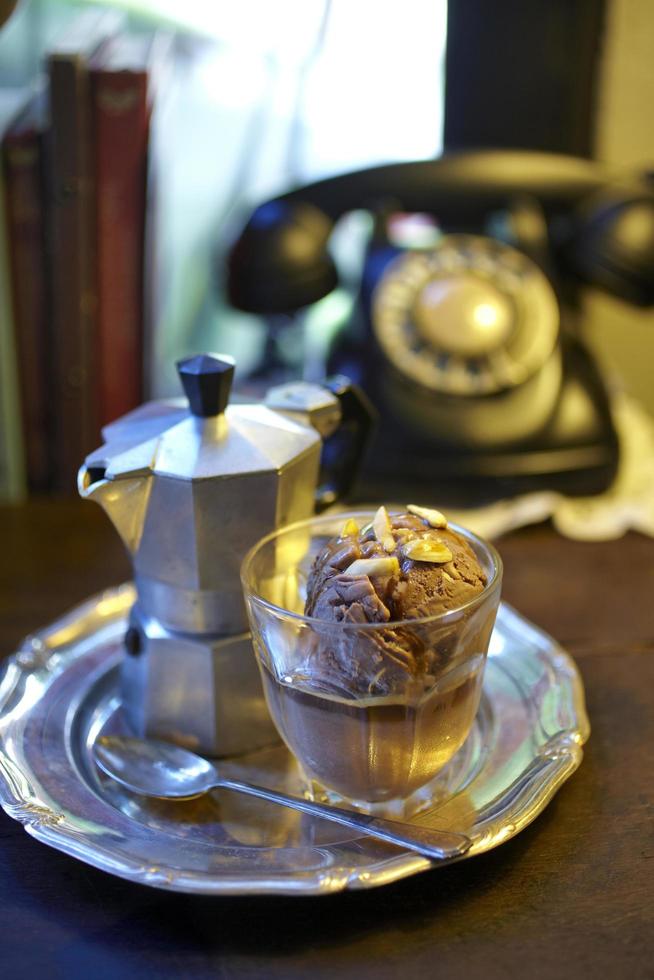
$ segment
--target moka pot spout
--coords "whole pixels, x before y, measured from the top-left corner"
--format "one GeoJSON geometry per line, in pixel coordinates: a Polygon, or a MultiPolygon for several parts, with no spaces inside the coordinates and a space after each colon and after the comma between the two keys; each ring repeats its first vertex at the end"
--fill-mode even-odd
{"type": "Polygon", "coordinates": [[[78,491],[83,498],[94,500],[103,508],[119,534],[130,554],[134,556],[140,544],[151,486],[151,474],[132,474],[116,479],[107,478],[105,467],[91,465],[87,462],[81,466],[78,475],[78,491]]]}

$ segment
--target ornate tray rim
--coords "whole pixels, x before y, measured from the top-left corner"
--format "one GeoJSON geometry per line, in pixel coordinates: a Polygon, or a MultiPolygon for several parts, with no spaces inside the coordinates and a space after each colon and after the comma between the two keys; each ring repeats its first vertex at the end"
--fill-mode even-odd
{"type": "MultiPolygon", "coordinates": [[[[33,789],[31,772],[21,769],[18,747],[12,738],[12,715],[24,719],[45,694],[52,682],[88,651],[88,642],[124,619],[135,597],[133,584],[127,583],[99,594],[78,605],[49,626],[27,636],[17,651],[0,666],[0,805],[8,815],[23,824],[29,835],[79,860],[119,877],[162,889],[195,894],[327,894],[347,889],[361,889],[383,885],[436,866],[427,860],[407,851],[360,869],[332,869],[327,875],[293,881],[288,877],[263,876],[244,883],[243,877],[198,877],[197,873],[149,866],[99,845],[79,824],[79,819],[54,809],[33,789]]],[[[549,636],[503,601],[498,614],[498,623],[504,631],[518,632],[548,656],[567,712],[568,725],[545,743],[530,766],[498,798],[498,815],[510,803],[509,813],[500,823],[492,810],[477,827],[471,850],[462,859],[484,852],[513,837],[536,818],[583,760],[582,747],[590,733],[581,677],[571,656],[549,636]]],[[[537,723],[542,726],[542,704],[537,723]]],[[[103,673],[110,669],[105,663],[103,673]]]]}

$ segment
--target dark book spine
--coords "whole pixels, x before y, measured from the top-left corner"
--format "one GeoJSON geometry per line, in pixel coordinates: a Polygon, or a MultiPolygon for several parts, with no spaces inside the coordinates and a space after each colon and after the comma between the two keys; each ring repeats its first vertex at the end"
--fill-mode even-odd
{"type": "Polygon", "coordinates": [[[95,281],[94,224],[89,76],[84,60],[77,56],[56,56],[51,58],[49,67],[50,83],[52,162],[53,325],[54,403],[56,421],[57,489],[65,493],[75,492],[77,470],[85,457],[99,442],[99,402],[96,383],[97,347],[96,323],[97,299],[95,281]]]}
{"type": "Polygon", "coordinates": [[[28,485],[31,491],[44,492],[50,488],[52,477],[52,449],[50,373],[50,344],[48,327],[49,297],[46,257],[46,197],[44,184],[45,174],[45,139],[42,131],[31,129],[21,133],[6,135],[3,149],[13,307],[28,485]]]}
{"type": "Polygon", "coordinates": [[[139,405],[142,401],[144,232],[149,118],[147,73],[143,71],[116,71],[97,69],[91,75],[93,118],[97,252],[99,394],[101,419],[103,425],[139,405]]]}

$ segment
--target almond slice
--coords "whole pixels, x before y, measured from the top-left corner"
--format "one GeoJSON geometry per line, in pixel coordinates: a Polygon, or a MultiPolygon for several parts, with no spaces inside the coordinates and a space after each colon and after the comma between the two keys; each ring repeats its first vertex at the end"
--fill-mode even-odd
{"type": "Polygon", "coordinates": [[[407,509],[410,513],[427,521],[431,527],[438,528],[447,528],[448,523],[446,517],[438,510],[423,507],[413,504],[409,504],[407,509]]]}
{"type": "Polygon", "coordinates": [[[359,527],[357,523],[354,519],[350,518],[345,522],[339,536],[342,538],[351,536],[355,536],[359,534],[359,527]]]}
{"type": "Polygon", "coordinates": [[[399,563],[397,557],[379,557],[381,558],[361,559],[356,560],[341,574],[349,576],[367,575],[368,576],[388,576],[399,573],[399,563]]]}
{"type": "Polygon", "coordinates": [[[406,543],[403,547],[403,552],[406,557],[414,561],[427,562],[443,564],[451,561],[453,556],[448,547],[442,542],[435,539],[422,538],[413,540],[406,543]]]}
{"type": "Polygon", "coordinates": [[[372,525],[376,539],[383,547],[385,551],[392,552],[395,548],[395,541],[389,516],[383,504],[377,511],[373,520],[372,525]]]}

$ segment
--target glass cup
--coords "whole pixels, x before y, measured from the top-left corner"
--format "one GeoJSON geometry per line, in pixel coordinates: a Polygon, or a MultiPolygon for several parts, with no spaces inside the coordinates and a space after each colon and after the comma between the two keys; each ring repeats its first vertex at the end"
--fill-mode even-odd
{"type": "Polygon", "coordinates": [[[329,622],[304,615],[307,581],[314,559],[330,539],[337,537],[349,516],[361,526],[373,520],[373,511],[322,515],[285,527],[263,538],[244,558],[241,575],[255,649],[269,711],[282,738],[297,759],[307,779],[309,795],[352,806],[379,815],[408,817],[434,798],[434,782],[468,737],[479,705],[485,661],[499,601],[502,572],[501,559],[493,547],[462,527],[449,525],[468,541],[488,579],[482,592],[464,604],[440,614],[417,619],[382,623],[329,622]],[[375,696],[375,671],[415,653],[430,671],[418,676],[402,669],[394,671],[383,696],[375,696]]]}

